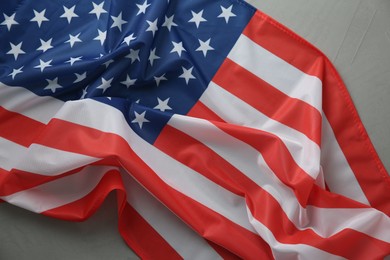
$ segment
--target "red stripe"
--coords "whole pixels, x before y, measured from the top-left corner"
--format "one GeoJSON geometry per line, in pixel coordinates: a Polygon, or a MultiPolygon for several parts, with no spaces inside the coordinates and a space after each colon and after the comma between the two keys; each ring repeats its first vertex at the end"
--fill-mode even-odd
{"type": "Polygon", "coordinates": [[[218,245],[210,241],[207,241],[210,246],[223,258],[221,259],[228,260],[237,260],[241,259],[236,255],[231,252],[225,248],[218,245]]]}
{"type": "Polygon", "coordinates": [[[0,136],[13,142],[23,146],[28,147],[32,143],[34,138],[39,134],[45,125],[37,121],[23,115],[7,110],[0,105],[0,136]]]}
{"type": "MultiPolygon", "coordinates": [[[[376,245],[380,245],[386,248],[390,249],[390,245],[388,244],[351,229],[344,230],[328,238],[323,238],[310,229],[302,230],[297,229],[287,216],[277,201],[264,190],[249,179],[214,152],[196,140],[185,134],[169,126],[166,126],[156,141],[155,145],[169,155],[198,172],[218,183],[223,187],[230,190],[235,189],[245,198],[249,207],[253,213],[254,217],[268,227],[279,242],[289,244],[299,244],[301,243],[314,246],[328,252],[348,258],[354,255],[354,249],[341,241],[345,240],[352,241],[365,241],[366,245],[364,252],[372,253],[376,250],[376,245]],[[268,213],[272,211],[272,218],[268,213]]],[[[226,131],[227,126],[222,129],[229,133],[234,131],[226,131]]],[[[384,254],[383,250],[376,254],[384,254]]],[[[326,190],[324,194],[330,194],[326,190]]]]}
{"type": "Polygon", "coordinates": [[[317,109],[298,99],[292,98],[272,86],[232,61],[228,59],[226,59],[213,79],[215,83],[262,113],[269,117],[304,134],[314,142],[320,145],[321,139],[321,122],[322,118],[320,113],[317,109]]]}
{"type": "Polygon", "coordinates": [[[126,202],[124,208],[120,210],[119,225],[119,229],[121,234],[125,241],[135,252],[139,256],[143,259],[183,259],[167,242],[162,236],[153,229],[148,223],[132,206],[127,203],[126,202]]]}
{"type": "Polygon", "coordinates": [[[204,104],[198,101],[191,109],[187,114],[187,116],[199,118],[204,119],[206,119],[213,122],[215,121],[220,122],[226,122],[204,104]]]}
{"type": "Polygon", "coordinates": [[[367,134],[344,84],[333,66],[327,58],[319,51],[309,43],[298,36],[271,18],[257,11],[245,30],[244,34],[260,45],[297,68],[308,74],[319,77],[323,83],[323,109],[325,114],[331,125],[337,140],[343,152],[359,183],[372,206],[390,215],[390,178],[378,156],[367,134]]]}

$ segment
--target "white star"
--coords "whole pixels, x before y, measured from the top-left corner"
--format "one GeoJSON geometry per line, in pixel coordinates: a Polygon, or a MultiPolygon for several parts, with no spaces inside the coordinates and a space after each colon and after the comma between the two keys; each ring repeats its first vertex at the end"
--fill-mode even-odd
{"type": "Polygon", "coordinates": [[[171,31],[172,26],[178,26],[175,22],[174,24],[173,18],[174,20],[174,15],[170,16],[169,19],[166,15],[165,17],[165,20],[163,24],[162,25],[163,27],[167,27],[168,30],[171,31]]]}
{"type": "Polygon", "coordinates": [[[180,78],[184,78],[186,82],[187,86],[188,84],[190,79],[195,79],[197,78],[192,75],[192,71],[194,67],[189,68],[191,69],[187,69],[183,67],[182,66],[183,73],[178,77],[180,78]]]}
{"type": "Polygon", "coordinates": [[[214,48],[210,46],[210,40],[212,39],[209,39],[206,41],[205,42],[199,39],[198,39],[200,46],[195,50],[198,51],[202,51],[205,58],[206,56],[208,51],[210,50],[214,50],[214,48]]]}
{"type": "Polygon", "coordinates": [[[134,110],[135,119],[134,119],[130,122],[134,123],[138,123],[139,126],[142,130],[143,123],[150,122],[149,120],[145,118],[146,111],[144,111],[144,112],[140,114],[135,111],[134,110]]]}
{"type": "Polygon", "coordinates": [[[114,61],[115,60],[111,59],[102,64],[106,67],[107,68],[108,68],[110,64],[114,62],[114,61]]]}
{"type": "Polygon", "coordinates": [[[102,84],[100,84],[97,88],[97,89],[101,89],[104,91],[101,93],[104,93],[107,89],[111,87],[111,84],[113,80],[113,78],[112,78],[108,80],[105,80],[102,76],[102,84]]]}
{"type": "Polygon", "coordinates": [[[154,60],[159,59],[160,59],[160,57],[156,55],[156,48],[155,48],[150,52],[149,59],[151,66],[153,66],[154,60]]]}
{"type": "Polygon", "coordinates": [[[21,42],[17,45],[12,44],[14,43],[10,43],[11,47],[11,50],[7,52],[7,54],[11,54],[14,55],[15,60],[17,60],[18,56],[21,54],[25,54],[25,53],[21,48],[21,46],[23,42],[21,42]]]}
{"type": "Polygon", "coordinates": [[[64,6],[63,5],[64,13],[59,17],[62,18],[66,18],[69,24],[70,24],[70,23],[72,19],[72,18],[79,17],[74,11],[75,7],[76,6],[70,7],[72,8],[68,8],[64,6]]]}
{"type": "Polygon", "coordinates": [[[22,70],[24,66],[21,67],[17,69],[13,69],[12,73],[11,73],[7,76],[12,76],[12,79],[14,79],[16,75],[23,72],[22,70]]]}
{"type": "Polygon", "coordinates": [[[158,23],[158,18],[156,18],[153,22],[146,20],[146,21],[149,25],[149,27],[145,30],[147,31],[151,31],[154,37],[155,32],[158,30],[157,21],[158,23]]]}
{"type": "Polygon", "coordinates": [[[86,72],[85,72],[82,74],[75,73],[76,79],[73,83],[77,83],[83,81],[86,77],[86,72]]]}
{"type": "Polygon", "coordinates": [[[104,2],[104,1],[102,2],[98,5],[93,2],[92,1],[93,7],[93,9],[88,13],[91,14],[95,14],[97,18],[98,19],[99,19],[101,14],[106,13],[108,12],[103,8],[104,2]]]}
{"type": "Polygon", "coordinates": [[[129,46],[131,41],[135,40],[136,38],[135,36],[134,38],[134,33],[131,34],[124,38],[123,43],[125,43],[129,46]]]}
{"type": "Polygon", "coordinates": [[[75,58],[71,57],[70,58],[67,62],[66,60],[66,63],[70,63],[72,67],[72,64],[73,66],[74,62],[79,61],[81,61],[82,56],[80,56],[75,58]]]}
{"type": "Polygon", "coordinates": [[[158,105],[154,107],[154,109],[158,109],[162,112],[165,112],[165,110],[172,110],[172,109],[168,104],[170,98],[168,98],[163,101],[161,99],[157,98],[158,102],[158,105]]]}
{"type": "Polygon", "coordinates": [[[46,79],[48,83],[48,85],[43,89],[45,90],[49,90],[49,89],[53,92],[51,93],[55,93],[57,88],[63,88],[62,86],[58,84],[58,77],[57,77],[53,80],[46,79]]]}
{"type": "Polygon", "coordinates": [[[180,57],[181,57],[182,51],[186,51],[183,46],[182,42],[175,43],[177,42],[172,41],[173,46],[174,46],[172,50],[171,49],[170,53],[177,52],[177,53],[179,56],[180,57]]]}
{"type": "Polygon", "coordinates": [[[7,15],[3,13],[4,19],[4,20],[0,25],[6,25],[9,32],[10,30],[12,25],[15,25],[19,23],[15,21],[15,13],[10,16],[7,16],[7,15]]]}
{"type": "Polygon", "coordinates": [[[38,12],[36,10],[32,10],[34,11],[34,17],[29,21],[35,22],[33,21],[37,22],[39,28],[41,26],[42,22],[47,21],[49,21],[49,19],[44,16],[45,14],[46,9],[42,10],[44,11],[38,12]]]}
{"type": "Polygon", "coordinates": [[[64,43],[70,43],[70,46],[73,47],[73,45],[77,42],[82,42],[81,38],[80,40],[79,37],[81,33],[77,34],[76,36],[74,36],[70,34],[69,35],[69,40],[64,43]]]}
{"type": "Polygon", "coordinates": [[[43,41],[45,40],[40,39],[41,45],[37,50],[41,50],[41,51],[45,52],[49,49],[53,48],[52,44],[51,46],[52,38],[47,41],[43,41]]]}
{"type": "Polygon", "coordinates": [[[128,74],[126,80],[121,82],[121,84],[125,85],[128,89],[129,87],[134,85],[137,79],[131,79],[128,74]]]}
{"type": "Polygon", "coordinates": [[[43,71],[46,67],[50,67],[53,65],[49,64],[53,61],[51,60],[50,60],[46,62],[40,59],[40,64],[34,67],[35,68],[39,68],[41,71],[42,73],[43,71]]]}
{"type": "Polygon", "coordinates": [[[124,57],[126,58],[130,58],[131,60],[131,64],[135,62],[136,60],[140,61],[139,54],[140,49],[139,51],[139,49],[135,50],[134,49],[130,49],[130,53],[124,57]]]}
{"type": "Polygon", "coordinates": [[[113,19],[113,25],[112,23],[111,28],[118,27],[119,31],[122,31],[122,25],[127,23],[127,21],[123,20],[122,19],[122,12],[120,12],[120,13],[117,17],[113,16],[111,16],[112,21],[113,19]]]}
{"type": "Polygon", "coordinates": [[[88,94],[87,89],[87,87],[82,90],[83,92],[80,98],[81,99],[85,99],[86,95],[88,94]]]}
{"type": "Polygon", "coordinates": [[[219,18],[224,18],[226,22],[227,23],[228,23],[230,18],[237,16],[233,13],[232,12],[232,6],[233,8],[232,4],[230,7],[226,8],[225,9],[222,5],[221,7],[220,5],[222,12],[218,17],[219,18]]]}
{"type": "Polygon", "coordinates": [[[207,20],[202,17],[203,13],[203,10],[202,10],[198,13],[194,13],[196,12],[191,11],[193,17],[187,22],[193,22],[195,23],[197,28],[199,28],[200,23],[202,22],[206,22],[207,20]]]}
{"type": "Polygon", "coordinates": [[[98,28],[98,36],[93,39],[94,40],[99,40],[102,46],[103,46],[104,42],[105,41],[107,36],[107,32],[105,30],[104,32],[99,30],[98,28]]]}
{"type": "Polygon", "coordinates": [[[159,86],[160,82],[164,80],[168,80],[167,79],[165,76],[165,74],[162,75],[158,77],[154,76],[154,80],[156,81],[156,85],[159,86]]]}
{"type": "Polygon", "coordinates": [[[146,9],[151,5],[147,3],[147,0],[145,0],[143,4],[142,5],[140,4],[136,4],[139,9],[138,13],[136,14],[138,15],[142,13],[144,14],[146,13],[146,9]]]}

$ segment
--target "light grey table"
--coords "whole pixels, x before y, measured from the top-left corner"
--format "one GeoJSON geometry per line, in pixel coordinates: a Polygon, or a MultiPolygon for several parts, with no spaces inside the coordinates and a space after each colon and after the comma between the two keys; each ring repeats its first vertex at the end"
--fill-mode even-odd
{"type": "MultiPolygon", "coordinates": [[[[390,97],[390,1],[386,0],[270,0],[250,0],[249,2],[289,27],[322,50],[336,66],[345,82],[365,126],[386,168],[390,171],[390,105],[388,101],[390,97]]],[[[4,203],[0,205],[0,260],[17,260],[54,259],[58,260],[81,259],[113,259],[117,260],[137,258],[125,244],[117,231],[117,217],[114,197],[110,196],[99,211],[90,219],[83,223],[70,223],[48,218],[28,212],[4,203]]]]}

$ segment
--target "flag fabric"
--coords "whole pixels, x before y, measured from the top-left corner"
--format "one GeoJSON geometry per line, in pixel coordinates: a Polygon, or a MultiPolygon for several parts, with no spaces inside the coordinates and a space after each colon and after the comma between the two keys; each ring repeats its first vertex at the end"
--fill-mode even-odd
{"type": "Polygon", "coordinates": [[[85,0],[49,1],[16,0],[0,2],[0,199],[31,211],[59,219],[81,221],[91,216],[110,192],[116,191],[119,217],[119,231],[130,248],[143,259],[342,259],[380,259],[390,253],[390,179],[371,143],[342,80],[327,58],[317,49],[276,21],[241,0],[140,0],[120,1],[85,0]]]}

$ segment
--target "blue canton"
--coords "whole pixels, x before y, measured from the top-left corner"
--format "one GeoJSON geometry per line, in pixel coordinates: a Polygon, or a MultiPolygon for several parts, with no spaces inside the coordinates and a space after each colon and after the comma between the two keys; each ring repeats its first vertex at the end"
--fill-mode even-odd
{"type": "Polygon", "coordinates": [[[41,96],[51,96],[64,101],[78,100],[89,98],[111,105],[122,111],[131,127],[148,142],[153,143],[173,113],[186,114],[200,97],[255,11],[252,7],[239,0],[204,1],[175,0],[95,1],[77,0],[48,1],[1,1],[0,6],[0,82],[10,86],[21,86],[41,96]]]}

